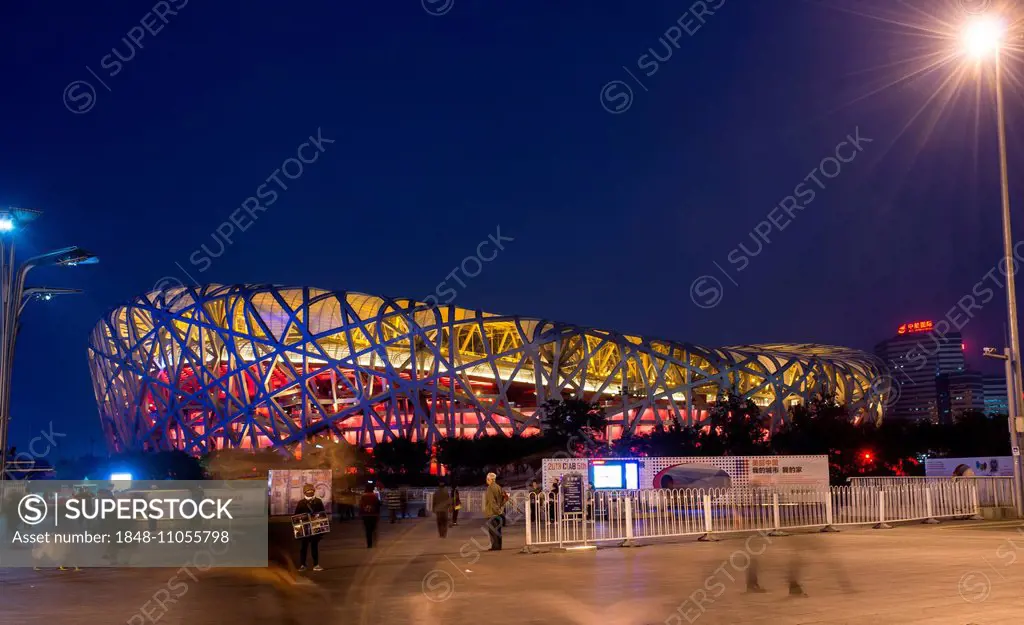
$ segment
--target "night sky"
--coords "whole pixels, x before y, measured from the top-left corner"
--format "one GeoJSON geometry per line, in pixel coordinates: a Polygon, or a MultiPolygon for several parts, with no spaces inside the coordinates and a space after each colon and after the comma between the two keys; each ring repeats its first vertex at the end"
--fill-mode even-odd
{"type": "MultiPolygon", "coordinates": [[[[425,297],[492,233],[515,239],[456,293],[458,306],[567,321],[713,346],[762,342],[818,342],[869,349],[904,321],[941,318],[995,266],[1002,253],[994,118],[990,83],[979,92],[972,74],[941,89],[958,61],[911,81],[897,82],[951,43],[927,32],[964,15],[955,0],[912,3],[879,1],[709,0],[688,11],[689,2],[563,2],[467,0],[343,2],[187,1],[148,3],[82,3],[7,2],[0,11],[3,89],[0,135],[0,203],[42,209],[46,215],[17,238],[22,254],[78,243],[102,256],[99,266],[35,271],[33,283],[84,288],[87,294],[30,305],[19,339],[13,391],[13,442],[23,444],[52,421],[64,456],[101,448],[97,411],[86,364],[86,335],[107,310],[166,281],[303,285],[395,296],[425,297]],[[319,129],[332,142],[275,201],[208,266],[189,261],[201,245],[220,251],[211,234],[319,129]],[[858,127],[863,149],[820,187],[804,179],[858,127]],[[750,234],[801,183],[814,185],[815,199],[789,217],[780,209],[760,251],[750,234]],[[693,304],[690,286],[703,275],[721,282],[721,302],[708,309],[693,304]]],[[[1006,68],[1011,180],[1018,216],[1024,209],[1024,112],[1020,108],[1023,67],[1019,54],[1006,68]]],[[[981,367],[980,347],[1002,342],[1006,294],[1000,290],[963,328],[971,363],[981,367]]],[[[705,280],[696,289],[703,305],[715,297],[705,280]]],[[[1024,220],[1016,220],[1017,239],[1024,240],[1024,220]]]]}

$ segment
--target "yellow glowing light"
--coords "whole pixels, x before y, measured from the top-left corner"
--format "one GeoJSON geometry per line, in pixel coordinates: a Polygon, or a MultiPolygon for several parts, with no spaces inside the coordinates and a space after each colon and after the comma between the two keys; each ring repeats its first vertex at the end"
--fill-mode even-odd
{"type": "Polygon", "coordinates": [[[973,57],[980,58],[994,56],[1000,49],[1006,29],[1003,21],[996,16],[980,16],[971,20],[966,26],[963,32],[963,45],[966,52],[973,57]]]}

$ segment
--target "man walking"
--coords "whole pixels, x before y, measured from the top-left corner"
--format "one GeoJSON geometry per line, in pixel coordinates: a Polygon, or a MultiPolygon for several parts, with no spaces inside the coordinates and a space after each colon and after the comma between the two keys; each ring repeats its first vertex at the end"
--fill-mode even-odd
{"type": "Polygon", "coordinates": [[[433,495],[432,505],[432,509],[436,516],[438,532],[441,538],[446,538],[448,530],[448,518],[449,510],[452,504],[450,495],[442,480],[433,495]]]}
{"type": "Polygon", "coordinates": [[[487,519],[487,525],[491,543],[491,551],[502,550],[502,518],[504,510],[504,494],[496,479],[496,474],[492,472],[486,475],[487,488],[484,498],[484,512],[487,519]]]}
{"type": "Polygon", "coordinates": [[[365,487],[359,503],[360,515],[363,521],[366,538],[367,548],[372,548],[376,535],[378,522],[380,514],[381,503],[374,489],[373,485],[368,483],[365,487]]]}

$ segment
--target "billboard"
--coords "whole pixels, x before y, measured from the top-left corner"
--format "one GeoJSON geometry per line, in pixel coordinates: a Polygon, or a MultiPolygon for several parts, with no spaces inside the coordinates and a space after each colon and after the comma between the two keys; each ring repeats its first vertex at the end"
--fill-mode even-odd
{"type": "Polygon", "coordinates": [[[268,482],[270,493],[270,516],[293,515],[297,503],[303,498],[302,489],[305,484],[313,484],[316,490],[316,494],[324,503],[325,509],[329,514],[332,510],[332,472],[329,468],[315,470],[273,470],[269,472],[268,482]]]}
{"type": "Polygon", "coordinates": [[[593,464],[639,463],[639,489],[671,488],[784,487],[788,486],[827,487],[829,483],[828,457],[824,455],[804,456],[664,457],[583,459],[545,459],[542,463],[543,476],[542,488],[549,492],[553,482],[567,472],[596,475],[591,469],[593,464]]]}
{"type": "Polygon", "coordinates": [[[1010,456],[1000,457],[986,456],[984,457],[950,458],[928,458],[925,463],[926,477],[945,477],[998,476],[1013,477],[1013,458],[1010,456]]]}

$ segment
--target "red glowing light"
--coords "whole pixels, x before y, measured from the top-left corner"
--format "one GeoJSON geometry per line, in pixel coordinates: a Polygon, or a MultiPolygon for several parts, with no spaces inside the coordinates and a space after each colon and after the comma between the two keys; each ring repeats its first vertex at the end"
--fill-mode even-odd
{"type": "Polygon", "coordinates": [[[927,321],[921,321],[903,324],[898,327],[898,334],[901,335],[909,333],[924,332],[932,331],[934,328],[934,322],[929,320],[927,321]]]}

